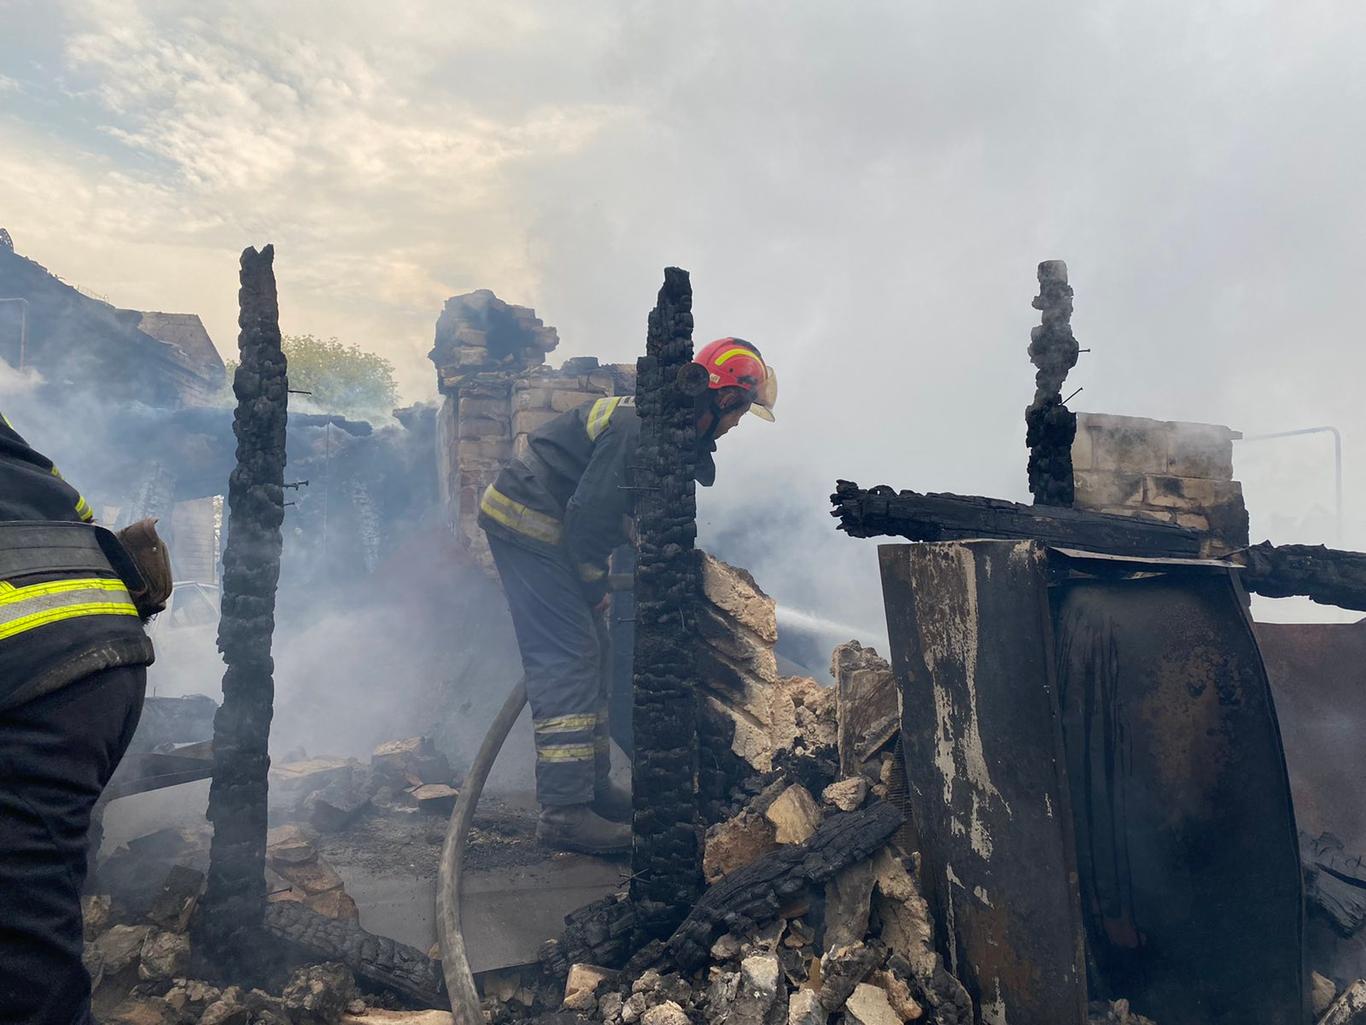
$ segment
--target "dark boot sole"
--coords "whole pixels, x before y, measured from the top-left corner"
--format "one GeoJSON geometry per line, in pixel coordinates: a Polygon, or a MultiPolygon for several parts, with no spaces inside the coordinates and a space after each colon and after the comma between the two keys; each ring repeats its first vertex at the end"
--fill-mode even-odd
{"type": "Polygon", "coordinates": [[[568,837],[558,837],[550,834],[538,828],[536,834],[537,842],[542,846],[556,850],[596,856],[608,856],[629,854],[631,850],[631,843],[620,846],[596,846],[574,840],[568,837]]]}

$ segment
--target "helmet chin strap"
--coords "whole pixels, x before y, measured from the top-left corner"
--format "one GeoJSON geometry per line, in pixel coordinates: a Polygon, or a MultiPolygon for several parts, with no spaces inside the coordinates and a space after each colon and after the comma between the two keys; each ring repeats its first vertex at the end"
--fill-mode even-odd
{"type": "Polygon", "coordinates": [[[698,445],[705,450],[710,450],[710,446],[715,442],[717,433],[723,414],[718,401],[716,392],[709,390],[705,393],[705,406],[700,398],[698,404],[702,408],[700,413],[709,414],[710,420],[705,431],[699,430],[698,437],[698,445]]]}

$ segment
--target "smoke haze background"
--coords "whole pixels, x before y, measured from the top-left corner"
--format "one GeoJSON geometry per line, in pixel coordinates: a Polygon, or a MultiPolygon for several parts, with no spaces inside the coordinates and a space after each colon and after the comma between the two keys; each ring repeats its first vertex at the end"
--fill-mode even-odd
{"type": "MultiPolygon", "coordinates": [[[[720,481],[700,502],[702,542],[747,568],[786,605],[881,632],[874,544],[838,537],[824,511],[834,478],[1026,499],[1023,412],[1033,390],[1026,352],[1039,259],[1067,259],[1078,300],[1073,325],[1087,354],[1069,379],[1078,409],[1229,424],[1250,434],[1331,423],[1345,433],[1346,548],[1366,545],[1360,450],[1366,431],[1361,393],[1366,219],[1362,197],[1366,8],[1338,3],[830,4],[402,4],[380,11],[365,4],[0,1],[0,218],[23,253],[120,306],[199,312],[225,356],[235,347],[236,255],[245,244],[276,243],[284,331],[334,335],[391,357],[407,399],[432,397],[431,328],[445,296],[483,286],[536,310],[564,339],[557,355],[634,359],[665,263],[692,270],[699,339],[735,333],[758,343],[782,371],[778,425],[749,424],[723,441],[720,481]]],[[[1332,542],[1332,461],[1327,437],[1239,447],[1255,540],[1332,542]]],[[[1333,615],[1325,610],[1259,603],[1259,615],[1333,615]]]]}

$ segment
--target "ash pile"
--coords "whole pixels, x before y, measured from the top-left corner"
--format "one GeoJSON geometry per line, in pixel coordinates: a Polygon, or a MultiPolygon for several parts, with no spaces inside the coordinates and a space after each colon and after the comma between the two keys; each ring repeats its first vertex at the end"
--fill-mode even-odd
{"type": "MultiPolygon", "coordinates": [[[[900,694],[889,666],[875,651],[852,641],[836,649],[831,662],[835,686],[777,674],[775,604],[746,572],[702,555],[699,673],[700,795],[705,831],[703,869],[707,888],[670,938],[632,950],[633,910],[625,895],[607,898],[567,917],[565,934],[545,944],[539,971],[517,983],[483,979],[485,1016],[493,1024],[539,1019],[624,1025],[687,1025],[713,1022],[731,1025],[900,1025],[905,1022],[969,1025],[979,1019],[968,993],[936,950],[930,910],[917,885],[918,860],[904,805],[905,779],[900,763],[900,694]]],[[[1091,1021],[1116,1025],[1149,1025],[1120,1001],[1093,1005],[1091,1021]]]]}

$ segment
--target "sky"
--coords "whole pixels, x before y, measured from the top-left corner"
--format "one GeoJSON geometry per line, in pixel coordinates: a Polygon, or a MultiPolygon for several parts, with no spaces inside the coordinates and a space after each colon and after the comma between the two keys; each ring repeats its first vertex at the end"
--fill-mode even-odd
{"type": "Polygon", "coordinates": [[[407,400],[433,399],[432,328],[445,297],[481,287],[536,310],[561,333],[559,355],[634,360],[665,264],[691,270],[699,340],[734,333],[754,341],[781,371],[778,424],[749,423],[723,442],[719,484],[701,497],[701,531],[784,601],[845,623],[877,623],[875,546],[839,537],[826,513],[834,479],[1027,500],[1022,414],[1033,393],[1027,348],[1039,260],[1066,259],[1076,291],[1075,333],[1089,351],[1069,379],[1078,409],[1230,425],[1251,435],[1331,423],[1342,431],[1346,530],[1337,537],[1328,436],[1240,444],[1237,458],[1258,539],[1366,546],[1366,349],[1360,340],[1365,311],[1366,5],[1347,2],[963,2],[419,3],[0,1],[0,218],[21,253],[119,307],[199,312],[225,355],[235,348],[236,256],[244,246],[274,242],[284,331],[337,337],[391,358],[407,400]]]}

